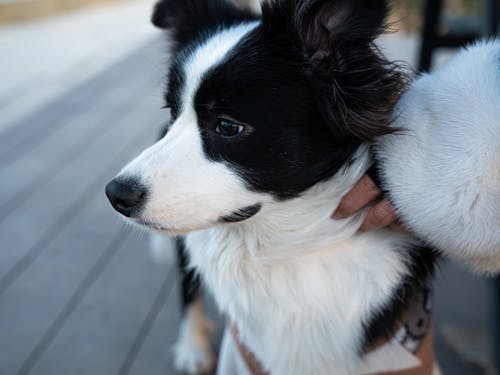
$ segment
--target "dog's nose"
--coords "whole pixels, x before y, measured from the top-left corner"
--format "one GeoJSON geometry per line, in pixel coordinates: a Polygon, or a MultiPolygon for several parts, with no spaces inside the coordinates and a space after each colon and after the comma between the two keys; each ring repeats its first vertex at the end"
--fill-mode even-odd
{"type": "Polygon", "coordinates": [[[129,217],[138,212],[145,200],[147,190],[146,187],[134,179],[128,178],[120,178],[118,177],[109,182],[106,187],[105,192],[115,210],[127,217],[129,217]]]}

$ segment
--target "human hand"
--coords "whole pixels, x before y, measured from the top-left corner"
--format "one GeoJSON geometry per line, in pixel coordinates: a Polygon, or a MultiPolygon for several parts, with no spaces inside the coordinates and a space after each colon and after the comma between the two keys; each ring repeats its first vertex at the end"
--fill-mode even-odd
{"type": "MultiPolygon", "coordinates": [[[[332,216],[335,219],[342,219],[352,215],[370,203],[382,196],[382,192],[368,175],[364,175],[342,199],[338,207],[332,216]]],[[[408,232],[408,229],[402,224],[389,201],[384,198],[368,209],[364,220],[360,228],[363,231],[371,231],[388,226],[399,231],[408,232]]]]}

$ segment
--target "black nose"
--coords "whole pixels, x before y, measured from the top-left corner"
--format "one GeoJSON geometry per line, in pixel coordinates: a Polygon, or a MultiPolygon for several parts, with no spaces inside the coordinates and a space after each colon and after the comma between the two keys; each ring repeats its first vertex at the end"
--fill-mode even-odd
{"type": "Polygon", "coordinates": [[[116,178],[107,184],[105,192],[113,207],[119,212],[125,216],[128,217],[138,213],[145,200],[147,191],[146,187],[134,179],[128,178],[116,178]]]}

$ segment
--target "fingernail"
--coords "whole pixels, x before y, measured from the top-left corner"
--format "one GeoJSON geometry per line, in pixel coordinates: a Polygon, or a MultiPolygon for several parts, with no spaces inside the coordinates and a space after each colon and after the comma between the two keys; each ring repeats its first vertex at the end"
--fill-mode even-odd
{"type": "Polygon", "coordinates": [[[334,219],[343,219],[344,217],[344,215],[338,210],[336,210],[331,217],[334,219]]]}

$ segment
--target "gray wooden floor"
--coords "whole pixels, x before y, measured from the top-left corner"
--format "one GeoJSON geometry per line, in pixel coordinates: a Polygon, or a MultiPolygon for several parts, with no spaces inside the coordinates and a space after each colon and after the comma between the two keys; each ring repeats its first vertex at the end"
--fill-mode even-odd
{"type": "Polygon", "coordinates": [[[170,348],[175,335],[178,316],[175,272],[167,266],[155,263],[147,251],[146,235],[126,227],[110,207],[104,195],[104,186],[125,162],[154,140],[168,116],[160,101],[165,57],[161,53],[165,44],[158,41],[136,51],[122,61],[36,113],[28,114],[21,123],[11,127],[0,138],[0,374],[167,374],[172,373],[170,348]]]}
{"type": "MultiPolygon", "coordinates": [[[[154,262],[147,250],[146,235],[127,228],[113,211],[104,196],[104,186],[125,162],[154,140],[162,123],[167,119],[167,111],[159,110],[164,58],[162,41],[156,41],[134,52],[117,64],[35,113],[27,113],[23,120],[3,133],[0,140],[0,374],[86,375],[133,374],[143,375],[174,374],[170,349],[177,332],[178,312],[175,269],[154,262]]],[[[484,331],[488,301],[484,281],[468,276],[458,269],[444,266],[444,275],[439,283],[437,325],[439,352],[446,374],[463,375],[481,374],[478,370],[463,365],[439,336],[440,328],[447,323],[484,331]]]]}

